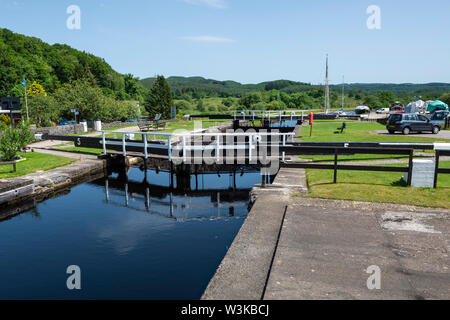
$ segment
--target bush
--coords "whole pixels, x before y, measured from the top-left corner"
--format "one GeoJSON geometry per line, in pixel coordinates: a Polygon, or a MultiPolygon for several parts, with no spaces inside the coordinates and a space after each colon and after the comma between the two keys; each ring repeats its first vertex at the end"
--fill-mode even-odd
{"type": "Polygon", "coordinates": [[[2,160],[9,161],[14,159],[19,151],[26,145],[31,142],[33,138],[30,130],[26,126],[22,126],[17,128],[7,128],[3,129],[0,133],[0,153],[3,157],[2,160]]]}
{"type": "Polygon", "coordinates": [[[10,117],[4,114],[1,114],[0,117],[0,123],[5,124],[7,126],[9,126],[11,122],[10,119],[10,117]]]}

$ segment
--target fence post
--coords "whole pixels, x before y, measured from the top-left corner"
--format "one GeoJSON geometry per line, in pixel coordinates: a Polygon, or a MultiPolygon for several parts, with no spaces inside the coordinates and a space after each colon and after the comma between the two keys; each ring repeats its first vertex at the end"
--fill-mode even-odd
{"type": "Polygon", "coordinates": [[[126,154],[126,134],[124,133],[122,133],[122,147],[123,155],[125,158],[126,154]]]}
{"type": "Polygon", "coordinates": [[[252,135],[249,135],[249,164],[252,160],[252,135]]]}
{"type": "Polygon", "coordinates": [[[105,132],[102,132],[102,138],[103,150],[103,154],[106,155],[107,153],[106,149],[106,145],[105,132]]]}
{"type": "Polygon", "coordinates": [[[216,140],[217,138],[216,145],[216,150],[217,164],[220,160],[220,135],[217,135],[216,140]]]}
{"type": "Polygon", "coordinates": [[[335,149],[334,166],[334,184],[338,183],[337,182],[337,173],[338,157],[338,149],[335,149]]]}
{"type": "Polygon", "coordinates": [[[146,160],[148,157],[148,147],[147,136],[144,132],[142,135],[142,136],[144,139],[144,154],[146,160]]]}
{"type": "Polygon", "coordinates": [[[171,163],[172,162],[172,158],[171,143],[171,137],[172,136],[168,135],[168,159],[171,163]]]}
{"type": "Polygon", "coordinates": [[[186,162],[187,158],[186,151],[186,135],[183,135],[182,139],[183,141],[183,151],[182,149],[183,155],[183,162],[186,162]]]}
{"type": "Polygon", "coordinates": [[[434,183],[434,188],[437,188],[438,176],[439,167],[440,155],[440,151],[438,150],[436,150],[435,161],[435,166],[434,183]]]}
{"type": "Polygon", "coordinates": [[[411,186],[412,182],[413,163],[413,158],[414,150],[412,149],[410,150],[409,161],[408,174],[408,178],[407,185],[410,186],[411,186]]]}

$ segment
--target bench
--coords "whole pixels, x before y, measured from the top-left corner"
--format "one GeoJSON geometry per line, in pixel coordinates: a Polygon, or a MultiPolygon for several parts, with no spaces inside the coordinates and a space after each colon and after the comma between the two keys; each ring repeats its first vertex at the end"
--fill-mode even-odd
{"type": "Polygon", "coordinates": [[[338,130],[333,133],[338,134],[340,134],[338,133],[342,134],[346,128],[346,122],[343,122],[342,126],[337,128],[336,130],[338,130]]]}
{"type": "Polygon", "coordinates": [[[145,132],[156,131],[161,129],[165,129],[167,121],[152,121],[152,122],[141,125],[138,125],[139,129],[141,132],[145,132]]]}
{"type": "Polygon", "coordinates": [[[153,120],[143,125],[139,125],[139,128],[141,132],[147,132],[156,130],[163,129],[166,127],[166,123],[169,121],[161,121],[162,114],[156,114],[153,120]]]}
{"type": "Polygon", "coordinates": [[[13,167],[13,171],[15,174],[16,170],[16,161],[8,161],[6,162],[0,162],[0,165],[12,165],[13,167]]]}
{"type": "Polygon", "coordinates": [[[138,125],[140,131],[142,132],[146,132],[153,131],[155,130],[153,126],[153,123],[148,123],[146,124],[138,125]]]}

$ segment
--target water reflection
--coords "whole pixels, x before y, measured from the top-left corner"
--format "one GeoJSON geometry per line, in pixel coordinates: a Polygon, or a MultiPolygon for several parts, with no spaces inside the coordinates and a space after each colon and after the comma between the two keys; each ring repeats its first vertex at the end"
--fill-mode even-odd
{"type": "Polygon", "coordinates": [[[103,180],[98,180],[92,183],[104,186],[104,203],[110,206],[125,207],[138,212],[143,212],[181,221],[204,219],[239,218],[246,215],[249,201],[249,191],[255,181],[260,178],[259,172],[236,173],[236,172],[216,174],[191,175],[190,180],[190,191],[178,184],[175,188],[169,188],[169,173],[148,170],[143,181],[135,181],[142,176],[137,168],[133,168],[127,175],[114,174],[103,180]]]}
{"type": "Polygon", "coordinates": [[[262,180],[259,172],[238,173],[234,176],[227,173],[190,176],[189,187],[178,185],[173,188],[169,186],[169,173],[151,171],[143,172],[133,167],[126,175],[115,173],[103,178],[64,191],[59,196],[40,203],[31,201],[11,210],[11,214],[24,213],[0,222],[0,299],[199,299],[241,226],[248,212],[249,189],[262,180]],[[65,286],[67,278],[66,267],[73,264],[79,265],[82,271],[82,291],[69,291],[65,286]]]}

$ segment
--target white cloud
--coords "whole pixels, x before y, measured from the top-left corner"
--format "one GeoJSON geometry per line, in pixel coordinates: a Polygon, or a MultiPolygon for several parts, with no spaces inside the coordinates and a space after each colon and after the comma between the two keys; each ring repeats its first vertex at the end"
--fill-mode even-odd
{"type": "Polygon", "coordinates": [[[195,5],[202,5],[214,8],[221,9],[227,8],[227,3],[223,0],[183,0],[184,2],[195,5]]]}
{"type": "Polygon", "coordinates": [[[216,43],[229,43],[236,42],[232,39],[220,37],[210,36],[203,35],[205,36],[192,36],[182,37],[183,40],[185,40],[197,42],[216,43]]]}

